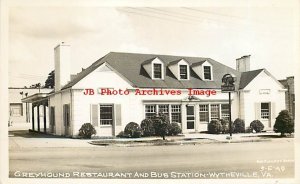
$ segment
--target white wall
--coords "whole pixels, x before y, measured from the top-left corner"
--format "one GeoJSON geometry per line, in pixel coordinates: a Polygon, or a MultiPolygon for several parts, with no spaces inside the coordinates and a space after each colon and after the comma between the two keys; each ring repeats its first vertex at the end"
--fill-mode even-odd
{"type": "MultiPolygon", "coordinates": [[[[241,107],[240,105],[241,112],[241,118],[245,120],[246,127],[250,125],[251,122],[257,118],[255,113],[257,109],[256,108],[255,104],[258,103],[266,102],[271,104],[271,127],[268,127],[267,122],[263,122],[265,125],[265,130],[272,130],[275,122],[275,119],[281,110],[285,109],[285,92],[281,85],[264,71],[263,71],[251,82],[241,92],[241,107]],[[271,92],[268,94],[262,94],[262,90],[268,90],[271,92]]],[[[258,119],[261,120],[263,119],[258,119]]]]}
{"type": "Polygon", "coordinates": [[[65,127],[63,121],[63,105],[66,104],[70,104],[70,123],[71,127],[69,127],[69,132],[72,132],[73,126],[72,127],[73,122],[73,118],[71,100],[71,95],[70,90],[66,90],[61,92],[50,96],[49,105],[49,109],[51,106],[55,107],[55,132],[53,132],[57,135],[65,135],[65,127]]]}
{"type": "MultiPolygon", "coordinates": [[[[182,89],[183,94],[179,95],[148,95],[140,96],[134,94],[134,90],[130,84],[117,74],[105,66],[102,66],[87,76],[75,85],[74,84],[72,92],[74,101],[72,108],[73,107],[74,112],[72,121],[74,124],[73,131],[73,135],[77,135],[79,129],[83,123],[90,122],[90,105],[93,104],[105,103],[114,104],[121,104],[122,126],[115,129],[117,133],[123,130],[126,125],[131,121],[139,123],[145,118],[144,107],[144,103],[151,103],[167,101],[166,104],[168,104],[172,101],[176,104],[180,104],[180,101],[188,97],[187,90],[182,89]],[[111,88],[124,90],[129,88],[131,91],[130,95],[100,95],[97,91],[98,88],[111,88]],[[84,95],[84,89],[91,88],[95,90],[95,95],[84,95]]],[[[208,101],[213,101],[217,103],[221,101],[226,104],[229,95],[218,90],[217,95],[213,95],[209,97],[202,95],[194,95],[197,97],[203,102],[208,101]]],[[[238,116],[237,109],[236,111],[238,102],[236,98],[236,94],[232,94],[232,110],[232,118],[233,120],[238,116]]],[[[108,132],[98,127],[97,129],[98,135],[106,135],[108,132]]]]}

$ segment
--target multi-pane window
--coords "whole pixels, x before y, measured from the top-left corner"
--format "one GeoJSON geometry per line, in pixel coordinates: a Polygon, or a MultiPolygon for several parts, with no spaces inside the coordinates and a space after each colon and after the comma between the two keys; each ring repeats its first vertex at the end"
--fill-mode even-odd
{"type": "Polygon", "coordinates": [[[205,66],[203,67],[204,71],[204,79],[209,80],[211,80],[211,67],[209,66],[205,66]]]}
{"type": "Polygon", "coordinates": [[[158,105],[158,110],[159,108],[158,112],[160,113],[164,113],[162,114],[168,115],[169,113],[169,105],[165,104],[161,105],[158,105]]]}
{"type": "Polygon", "coordinates": [[[229,120],[229,104],[221,104],[221,113],[222,119],[229,120]]]}
{"type": "Polygon", "coordinates": [[[162,77],[162,64],[158,64],[157,63],[153,64],[153,74],[155,79],[161,79],[162,77]]]}
{"type": "Polygon", "coordinates": [[[180,79],[188,79],[188,70],[187,65],[179,65],[180,75],[180,79]]]}
{"type": "Polygon", "coordinates": [[[171,105],[171,122],[181,123],[181,105],[171,105]]]}
{"type": "Polygon", "coordinates": [[[270,112],[269,114],[270,110],[270,104],[268,103],[261,103],[261,118],[264,119],[269,119],[269,118],[270,112]]]}
{"type": "Polygon", "coordinates": [[[209,120],[209,116],[208,105],[199,105],[199,110],[200,122],[208,122],[209,120]]]}
{"type": "Polygon", "coordinates": [[[155,118],[158,114],[158,113],[162,113],[168,116],[172,123],[173,122],[181,123],[181,105],[171,105],[171,109],[169,109],[169,104],[147,104],[149,105],[145,105],[145,118],[147,119],[151,119],[155,118]]]}
{"type": "Polygon", "coordinates": [[[211,120],[217,119],[221,118],[219,116],[219,104],[211,104],[211,120]]]}
{"type": "Polygon", "coordinates": [[[100,105],[100,125],[112,125],[113,121],[113,106],[111,105],[100,105]]]}
{"type": "Polygon", "coordinates": [[[156,105],[146,105],[145,108],[145,118],[148,119],[154,118],[156,115],[156,105]]]}

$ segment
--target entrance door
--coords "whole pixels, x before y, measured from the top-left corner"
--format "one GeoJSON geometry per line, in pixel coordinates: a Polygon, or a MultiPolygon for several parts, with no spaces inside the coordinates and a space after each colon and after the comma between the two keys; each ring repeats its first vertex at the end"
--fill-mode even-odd
{"type": "Polygon", "coordinates": [[[193,105],[187,105],[187,130],[190,131],[195,131],[195,106],[193,105]]]}

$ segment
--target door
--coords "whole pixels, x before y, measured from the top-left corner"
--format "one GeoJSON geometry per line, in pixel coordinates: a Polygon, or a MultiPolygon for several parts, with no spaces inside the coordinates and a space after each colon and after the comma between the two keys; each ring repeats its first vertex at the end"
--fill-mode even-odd
{"type": "Polygon", "coordinates": [[[63,116],[65,131],[65,136],[71,135],[70,134],[70,130],[69,132],[70,124],[70,105],[68,104],[64,104],[63,107],[63,116]]]}
{"type": "Polygon", "coordinates": [[[271,129],[272,129],[270,111],[271,113],[271,107],[270,103],[261,103],[261,120],[265,127],[264,129],[266,130],[271,129]]]}
{"type": "Polygon", "coordinates": [[[187,117],[186,115],[187,119],[187,131],[195,131],[195,106],[193,105],[187,105],[187,117]]]}

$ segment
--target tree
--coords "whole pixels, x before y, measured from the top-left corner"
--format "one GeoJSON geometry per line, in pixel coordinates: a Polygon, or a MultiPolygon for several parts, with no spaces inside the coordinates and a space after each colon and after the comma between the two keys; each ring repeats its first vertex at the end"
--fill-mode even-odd
{"type": "Polygon", "coordinates": [[[45,86],[43,87],[48,88],[54,88],[55,78],[55,72],[53,69],[48,75],[48,77],[45,82],[45,86]]]}
{"type": "Polygon", "coordinates": [[[30,85],[30,88],[41,88],[41,83],[38,83],[30,85]]]}
{"type": "Polygon", "coordinates": [[[168,116],[160,112],[158,116],[157,117],[153,119],[153,123],[155,131],[155,134],[162,137],[164,141],[165,139],[165,137],[168,133],[168,127],[170,123],[169,118],[168,116]]]}
{"type": "Polygon", "coordinates": [[[286,132],[290,134],[294,132],[294,123],[291,117],[291,114],[286,110],[282,110],[276,118],[276,120],[274,126],[274,131],[276,132],[280,132],[282,137],[283,136],[284,136],[286,132]]]}

